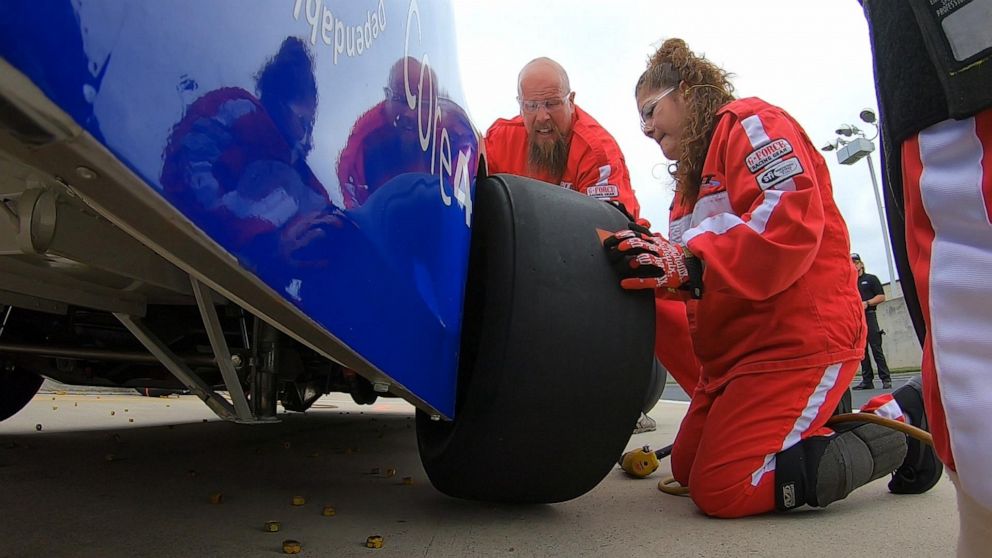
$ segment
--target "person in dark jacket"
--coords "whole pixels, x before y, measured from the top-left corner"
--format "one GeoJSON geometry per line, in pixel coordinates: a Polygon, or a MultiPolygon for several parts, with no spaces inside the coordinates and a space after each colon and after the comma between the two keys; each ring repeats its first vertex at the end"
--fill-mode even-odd
{"type": "Polygon", "coordinates": [[[864,264],[858,254],[852,254],[852,261],[858,271],[858,288],[864,309],[867,326],[867,343],[861,366],[862,382],[851,389],[860,390],[874,389],[874,377],[869,348],[874,358],[878,368],[878,374],[884,389],[891,389],[891,378],[882,347],[882,332],[877,321],[876,310],[877,306],[886,300],[883,288],[877,276],[866,273],[864,264]]]}

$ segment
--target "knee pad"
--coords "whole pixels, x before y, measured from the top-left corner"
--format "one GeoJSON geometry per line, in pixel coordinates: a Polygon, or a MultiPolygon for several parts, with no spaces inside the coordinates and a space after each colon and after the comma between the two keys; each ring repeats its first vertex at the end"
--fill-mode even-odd
{"type": "Polygon", "coordinates": [[[906,435],[886,427],[867,423],[852,423],[838,426],[833,435],[808,438],[776,455],[775,481],[776,485],[776,508],[782,512],[804,505],[822,507],[844,498],[857,488],[891,473],[901,465],[907,453],[906,435]]]}

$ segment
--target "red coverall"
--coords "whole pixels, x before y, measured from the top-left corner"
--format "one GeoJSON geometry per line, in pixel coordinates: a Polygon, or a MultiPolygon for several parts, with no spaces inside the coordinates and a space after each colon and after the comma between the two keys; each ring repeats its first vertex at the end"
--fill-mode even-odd
{"type": "MultiPolygon", "coordinates": [[[[601,200],[615,200],[621,202],[634,217],[639,217],[639,205],[631,188],[630,177],[622,152],[613,137],[597,122],[576,105],[567,161],[564,173],[560,181],[561,186],[601,200]]],[[[499,119],[487,130],[485,142],[489,173],[508,173],[553,183],[553,178],[542,173],[532,173],[528,168],[528,135],[521,116],[509,120],[499,119]]]]}
{"type": "Polygon", "coordinates": [[[702,299],[688,303],[693,345],[702,364],[700,381],[671,453],[673,474],[682,485],[689,485],[692,499],[705,514],[733,518],[774,510],[775,454],[810,436],[831,433],[824,425],[852,380],[864,351],[866,329],[846,226],[832,198],[832,187],[825,162],[797,123],[782,110],[754,97],[734,101],[721,108],[704,164],[698,200],[686,206],[677,195],[670,218],[670,241],[687,246],[704,264],[702,299]]]}

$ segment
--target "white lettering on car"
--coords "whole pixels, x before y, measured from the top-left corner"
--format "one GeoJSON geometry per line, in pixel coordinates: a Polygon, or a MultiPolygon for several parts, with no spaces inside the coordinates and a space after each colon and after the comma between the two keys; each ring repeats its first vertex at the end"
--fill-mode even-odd
{"type": "Polygon", "coordinates": [[[295,0],[293,12],[294,19],[299,20],[302,14],[311,27],[310,43],[316,45],[319,40],[328,46],[333,46],[333,64],[337,65],[340,55],[344,54],[348,57],[360,56],[372,46],[373,42],[386,29],[386,14],[383,0],[379,0],[376,11],[368,10],[365,22],[350,26],[340,19],[334,17],[332,10],[323,4],[323,0],[295,0]]]}
{"type": "Polygon", "coordinates": [[[464,212],[466,227],[471,225],[472,202],[471,193],[471,149],[459,150],[453,169],[451,143],[448,130],[443,124],[437,84],[435,84],[428,54],[424,53],[420,61],[421,67],[415,93],[411,87],[409,63],[416,58],[410,57],[411,30],[414,19],[417,27],[417,40],[423,37],[417,0],[412,0],[408,11],[404,56],[404,72],[405,92],[408,109],[417,111],[418,134],[421,148],[425,154],[430,149],[431,165],[431,174],[437,174],[439,194],[444,205],[450,206],[453,198],[464,212]],[[445,186],[445,178],[452,178],[452,194],[448,193],[445,186]],[[425,93],[425,79],[428,87],[425,93]]]}

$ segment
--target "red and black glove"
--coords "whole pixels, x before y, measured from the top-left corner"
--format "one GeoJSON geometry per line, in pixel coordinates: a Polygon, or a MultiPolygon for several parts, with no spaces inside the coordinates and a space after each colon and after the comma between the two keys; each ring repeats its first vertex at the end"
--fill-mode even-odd
{"type": "Polygon", "coordinates": [[[621,287],[631,290],[665,288],[671,290],[689,290],[695,299],[701,295],[701,268],[696,258],[687,258],[684,249],[662,237],[653,234],[646,228],[636,223],[630,223],[628,230],[620,231],[606,238],[603,243],[611,260],[621,275],[621,287]]]}

